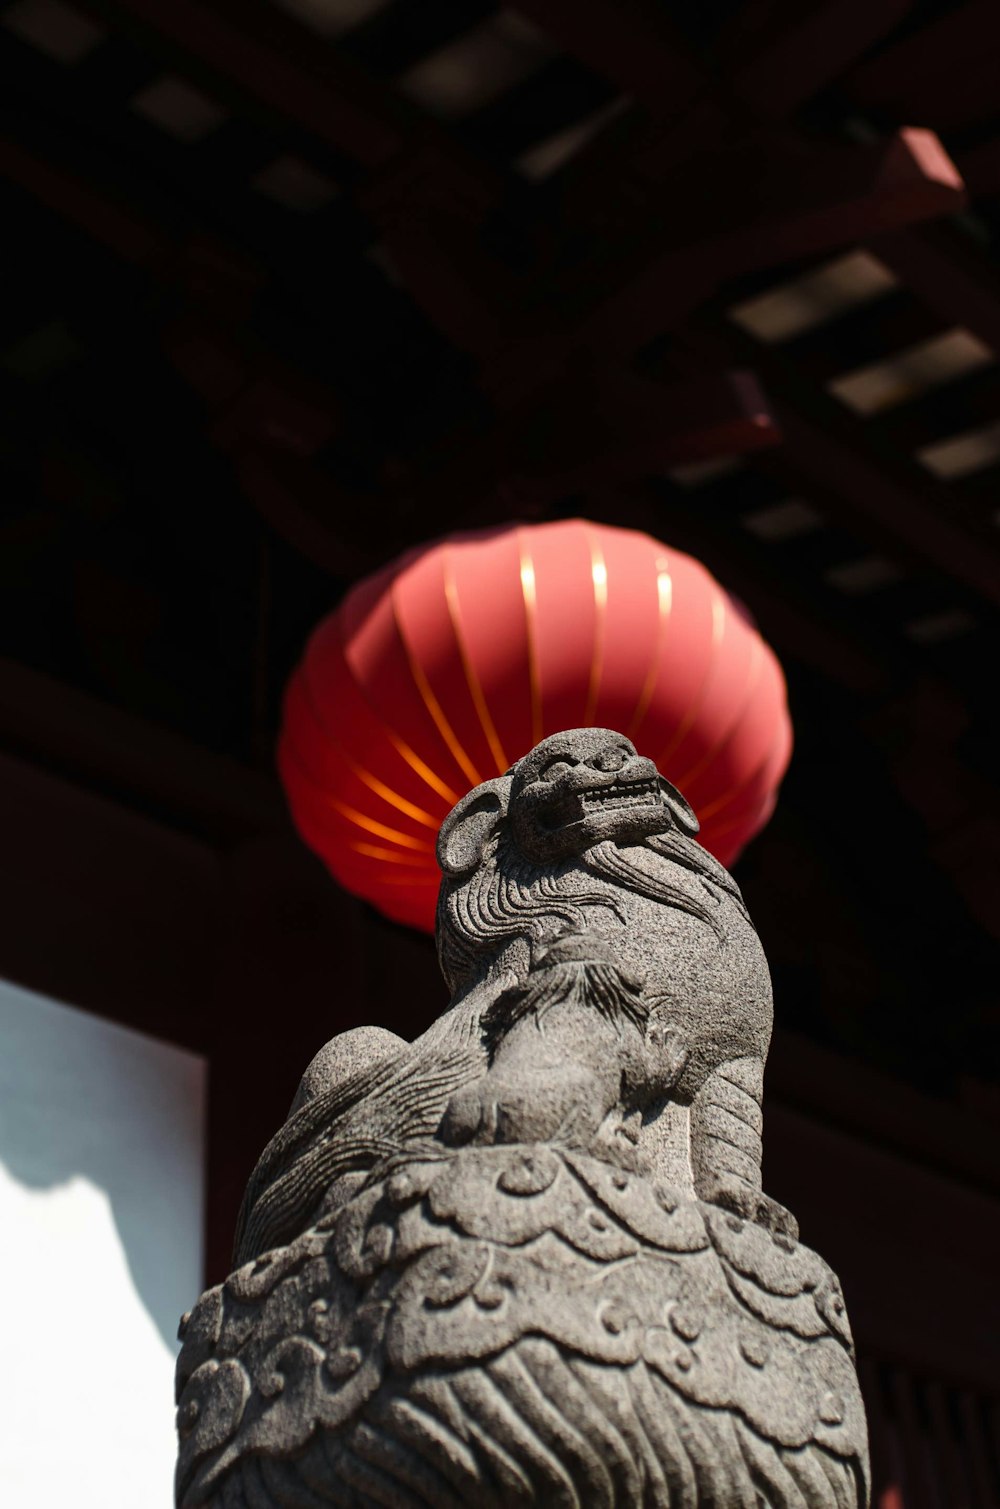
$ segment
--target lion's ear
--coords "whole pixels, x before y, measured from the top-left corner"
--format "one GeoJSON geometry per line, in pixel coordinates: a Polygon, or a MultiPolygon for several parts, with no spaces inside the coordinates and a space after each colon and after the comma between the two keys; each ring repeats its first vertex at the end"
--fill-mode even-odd
{"type": "Polygon", "coordinates": [[[475,788],[459,801],[442,824],[437,841],[437,860],[443,872],[455,876],[469,872],[480,863],[486,845],[506,816],[509,804],[510,782],[508,778],[498,778],[475,788]]]}
{"type": "Polygon", "coordinates": [[[665,801],[678,827],[689,836],[697,834],[700,827],[699,821],[693,809],[678,789],[661,775],[659,782],[665,801]]]}

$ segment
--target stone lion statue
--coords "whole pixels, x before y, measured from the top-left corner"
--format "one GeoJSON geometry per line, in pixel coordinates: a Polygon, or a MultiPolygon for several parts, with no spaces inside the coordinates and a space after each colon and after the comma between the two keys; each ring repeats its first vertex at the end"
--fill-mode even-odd
{"type": "Polygon", "coordinates": [[[453,999],[444,1014],[413,1044],[374,1026],[336,1036],[307,1068],[289,1115],[251,1175],[238,1224],[234,1273],[184,1317],[178,1371],[179,1509],[319,1509],[564,1506],[568,1509],[857,1508],[868,1504],[867,1441],[849,1330],[837,1279],[818,1256],[798,1244],[795,1219],[761,1190],[761,1084],[773,1013],[767,963],[735,882],[696,842],[697,820],[681,794],[617,732],[589,728],[555,735],[456,805],[439,832],[438,956],[453,999]]]}

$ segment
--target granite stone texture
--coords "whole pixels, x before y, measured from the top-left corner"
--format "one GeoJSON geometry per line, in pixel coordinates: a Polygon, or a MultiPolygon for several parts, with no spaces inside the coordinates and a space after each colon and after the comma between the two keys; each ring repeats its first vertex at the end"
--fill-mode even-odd
{"type": "Polygon", "coordinates": [[[178,1372],[179,1509],[339,1509],[563,1506],[567,1509],[780,1509],[856,1509],[869,1503],[866,1427],[840,1285],[823,1260],[798,1243],[795,1219],[761,1190],[762,1076],[773,1016],[767,963],[735,882],[696,842],[697,820],[685,800],[621,734],[592,728],[557,734],[457,804],[441,828],[438,950],[452,1003],[413,1044],[374,1026],[336,1036],[308,1066],[287,1121],[264,1152],[249,1182],[237,1231],[235,1272],[184,1317],[178,1372]]]}

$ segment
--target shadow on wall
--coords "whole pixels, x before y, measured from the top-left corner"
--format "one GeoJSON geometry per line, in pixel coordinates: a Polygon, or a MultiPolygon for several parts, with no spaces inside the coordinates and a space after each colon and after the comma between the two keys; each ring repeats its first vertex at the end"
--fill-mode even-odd
{"type": "MultiPolygon", "coordinates": [[[[0,981],[0,1161],[14,1181],[27,1191],[78,1194],[80,1179],[106,1195],[136,1295],[173,1355],[179,1315],[193,1303],[201,1289],[205,1063],[200,1057],[0,981]]],[[[65,1282],[72,1286],[76,1239],[86,1244],[88,1233],[68,1230],[65,1282]]],[[[44,1331],[48,1303],[40,1312],[39,1331],[44,1331]]],[[[6,1240],[18,1241],[17,1231],[5,1228],[6,1240]]],[[[88,1204],[91,1211],[99,1207],[99,1195],[88,1204]]],[[[51,1223],[53,1217],[39,1212],[37,1218],[51,1223]]]]}

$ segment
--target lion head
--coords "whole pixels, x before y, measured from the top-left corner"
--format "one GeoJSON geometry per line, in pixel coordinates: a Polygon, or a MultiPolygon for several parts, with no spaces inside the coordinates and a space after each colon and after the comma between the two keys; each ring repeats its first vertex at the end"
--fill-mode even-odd
{"type": "Polygon", "coordinates": [[[623,735],[609,729],[587,728],[555,734],[540,743],[504,775],[477,786],[454,807],[440,830],[437,852],[443,876],[438,905],[438,944],[442,970],[453,993],[461,990],[517,939],[530,948],[566,934],[625,925],[629,895],[684,914],[722,937],[729,929],[728,911],[735,911],[749,924],[738,888],[723,867],[695,841],[699,821],[683,796],[623,735]]]}

